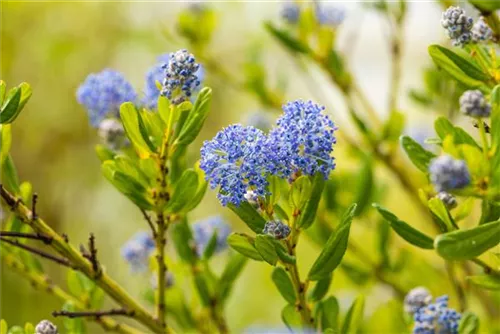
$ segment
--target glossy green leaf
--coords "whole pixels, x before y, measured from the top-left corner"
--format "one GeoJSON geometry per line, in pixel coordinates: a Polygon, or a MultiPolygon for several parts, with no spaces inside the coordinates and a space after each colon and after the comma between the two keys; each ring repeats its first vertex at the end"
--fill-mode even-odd
{"type": "Polygon", "coordinates": [[[282,311],[281,315],[282,319],[282,320],[285,324],[292,332],[298,328],[302,327],[302,322],[301,317],[299,312],[297,311],[295,306],[291,304],[288,304],[282,311]]]}
{"type": "Polygon", "coordinates": [[[183,220],[174,224],[173,223],[171,236],[177,253],[182,260],[188,263],[194,264],[197,260],[197,256],[192,246],[193,242],[193,237],[192,232],[186,220],[183,220]]]}
{"type": "Polygon", "coordinates": [[[238,216],[250,229],[256,233],[261,233],[264,228],[266,221],[258,212],[253,206],[246,201],[243,202],[242,201],[238,207],[233,204],[228,204],[228,208],[238,215],[238,216]]]}
{"type": "Polygon", "coordinates": [[[170,213],[177,213],[187,206],[190,205],[190,201],[194,198],[198,189],[198,175],[193,169],[185,170],[178,182],[175,184],[173,193],[166,207],[166,211],[170,213]]]}
{"type": "Polygon", "coordinates": [[[199,168],[199,163],[196,163],[194,169],[194,170],[197,174],[198,178],[198,186],[194,195],[188,203],[182,208],[181,213],[186,213],[191,211],[197,207],[204,197],[205,194],[208,186],[208,184],[205,179],[203,171],[199,168]]]}
{"type": "Polygon", "coordinates": [[[470,229],[454,231],[437,236],[434,242],[435,247],[439,255],[446,259],[453,260],[464,260],[473,258],[479,256],[489,249],[497,245],[500,241],[500,221],[495,221],[478,226],[470,229]]]}
{"type": "Polygon", "coordinates": [[[225,266],[220,278],[218,288],[219,289],[218,293],[220,300],[225,301],[231,291],[233,286],[235,282],[242,272],[248,260],[248,258],[238,253],[234,253],[231,257],[225,266]]]}
{"type": "Polygon", "coordinates": [[[328,297],[328,298],[321,302],[321,326],[323,330],[330,328],[337,334],[339,327],[339,301],[333,296],[328,297]]]}
{"type": "Polygon", "coordinates": [[[257,261],[263,261],[263,258],[257,250],[254,245],[254,239],[249,236],[242,234],[233,233],[227,238],[227,242],[229,246],[241,254],[249,258],[253,259],[257,261]]]}
{"type": "Polygon", "coordinates": [[[355,299],[353,303],[350,307],[346,315],[342,326],[341,333],[352,334],[350,333],[356,334],[359,328],[361,328],[363,317],[364,310],[365,300],[364,296],[360,295],[355,299]]]}
{"type": "Polygon", "coordinates": [[[455,228],[455,223],[453,222],[448,210],[447,209],[443,202],[437,197],[432,197],[428,202],[428,206],[429,208],[432,212],[441,222],[441,223],[445,225],[448,231],[454,230],[455,228]]]}
{"type": "Polygon", "coordinates": [[[313,176],[312,185],[312,189],[311,194],[309,198],[303,207],[299,216],[296,223],[298,227],[302,229],[306,229],[310,227],[314,222],[325,184],[325,179],[321,173],[317,173],[313,176]]]}
{"type": "Polygon", "coordinates": [[[476,276],[468,276],[467,279],[469,281],[473,284],[488,290],[500,290],[500,278],[499,276],[491,275],[480,275],[476,276]]]}
{"type": "Polygon", "coordinates": [[[312,189],[312,185],[308,175],[303,175],[298,178],[292,183],[290,193],[290,201],[295,208],[301,210],[311,196],[312,189]]]}
{"type": "Polygon", "coordinates": [[[273,243],[274,243],[276,252],[280,260],[285,263],[291,264],[295,264],[296,260],[295,256],[289,254],[287,249],[279,240],[273,239],[272,239],[273,243]]]}
{"type": "Polygon", "coordinates": [[[158,112],[161,118],[166,125],[169,121],[169,117],[171,110],[170,111],[171,106],[170,101],[164,96],[160,95],[158,99],[158,103],[157,104],[158,108],[158,112]]]}
{"type": "Polygon", "coordinates": [[[434,124],[435,130],[441,140],[445,140],[446,137],[450,135],[453,139],[453,143],[457,145],[463,144],[467,144],[472,146],[479,147],[475,140],[465,131],[459,127],[456,127],[446,118],[442,116],[437,118],[434,124]]]}
{"type": "Polygon", "coordinates": [[[401,220],[391,212],[377,204],[372,204],[379,212],[389,223],[390,225],[397,234],[411,244],[418,247],[426,249],[433,249],[433,239],[421,232],[412,227],[405,222],[401,220]]]}
{"type": "Polygon", "coordinates": [[[332,273],[340,263],[346,251],[347,247],[350,228],[356,209],[356,204],[353,204],[346,210],[336,231],[331,234],[322,251],[312,266],[308,275],[308,279],[315,281],[323,279],[332,273]]]}
{"type": "Polygon", "coordinates": [[[458,331],[459,334],[478,334],[479,332],[479,318],[474,314],[470,312],[464,312],[460,320],[458,331]]]}
{"type": "Polygon", "coordinates": [[[316,283],[309,296],[310,301],[320,301],[327,293],[329,289],[332,279],[332,275],[330,274],[324,278],[316,282],[316,283]]]}
{"type": "Polygon", "coordinates": [[[428,168],[431,160],[437,156],[433,153],[424,149],[420,144],[411,138],[407,136],[402,136],[400,140],[403,148],[407,154],[409,158],[416,167],[423,172],[426,173],[428,172],[428,168]]]}
{"type": "Polygon", "coordinates": [[[141,158],[146,158],[152,153],[150,148],[143,135],[140,128],[140,122],[141,122],[139,113],[132,102],[126,102],[121,105],[120,110],[120,116],[125,130],[128,138],[141,158]]]}
{"type": "Polygon", "coordinates": [[[20,87],[15,87],[9,91],[6,98],[4,103],[1,107],[0,114],[0,124],[10,123],[16,119],[21,109],[19,108],[22,92],[20,87]]]}
{"type": "Polygon", "coordinates": [[[198,135],[207,117],[210,110],[211,101],[212,97],[212,91],[209,87],[204,87],[199,93],[196,101],[188,116],[182,129],[174,144],[182,146],[188,145],[193,142],[198,135]]]}
{"type": "Polygon", "coordinates": [[[281,267],[276,267],[273,271],[272,275],[272,279],[278,290],[285,300],[290,304],[294,304],[296,300],[296,295],[294,287],[292,282],[287,272],[281,267]]]}
{"type": "Polygon", "coordinates": [[[310,51],[309,47],[301,42],[284,30],[279,29],[270,23],[268,21],[264,26],[271,34],[286,47],[291,51],[300,53],[305,54],[309,53],[310,51]]]}
{"type": "Polygon", "coordinates": [[[277,264],[278,259],[278,255],[276,251],[274,241],[273,243],[273,238],[267,235],[257,235],[255,239],[254,245],[256,249],[264,260],[273,266],[277,264]]]}

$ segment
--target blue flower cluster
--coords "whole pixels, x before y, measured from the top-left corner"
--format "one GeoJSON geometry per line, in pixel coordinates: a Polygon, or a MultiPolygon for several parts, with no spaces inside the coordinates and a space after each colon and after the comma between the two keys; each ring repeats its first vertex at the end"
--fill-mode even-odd
{"type": "Polygon", "coordinates": [[[317,20],[320,25],[329,26],[334,28],[340,25],[345,19],[345,9],[334,6],[327,6],[318,4],[315,11],[317,20]]]}
{"type": "Polygon", "coordinates": [[[129,264],[132,272],[142,272],[146,270],[148,266],[149,258],[153,252],[155,248],[155,243],[149,232],[142,231],[136,234],[122,247],[121,252],[123,257],[129,264]]]}
{"type": "Polygon", "coordinates": [[[408,293],[405,297],[404,302],[404,306],[405,312],[412,314],[416,313],[419,309],[428,305],[432,302],[432,296],[428,289],[424,287],[416,287],[408,292],[408,293]]]}
{"type": "Polygon", "coordinates": [[[473,26],[473,21],[472,17],[466,15],[465,10],[459,7],[451,6],[444,13],[443,11],[441,22],[442,27],[446,29],[448,37],[452,40],[452,44],[455,46],[462,46],[470,42],[472,38],[471,30],[473,26]]]}
{"type": "Polygon", "coordinates": [[[415,322],[413,330],[413,334],[457,334],[458,332],[459,322],[461,318],[461,314],[454,310],[448,307],[448,297],[447,295],[436,298],[435,302],[422,307],[417,310],[414,315],[414,320],[415,322]]]}
{"type": "Polygon", "coordinates": [[[195,245],[198,256],[202,256],[212,237],[215,232],[217,236],[217,244],[215,252],[220,252],[227,248],[227,244],[226,240],[229,235],[231,231],[230,227],[224,220],[221,216],[214,216],[203,220],[195,222],[192,226],[195,245]]]}
{"type": "Polygon", "coordinates": [[[469,90],[464,92],[461,96],[459,100],[460,108],[461,112],[468,116],[479,118],[482,117],[489,117],[491,113],[491,106],[483,94],[480,90],[469,90]]]}
{"type": "Polygon", "coordinates": [[[248,191],[252,191],[252,196],[261,197],[268,195],[267,187],[268,183],[267,176],[274,175],[291,181],[295,176],[304,174],[311,176],[320,172],[326,179],[335,167],[335,163],[332,153],[336,139],[334,135],[336,128],[330,118],[322,113],[325,108],[310,101],[297,100],[289,103],[283,107],[284,113],[277,121],[276,125],[266,138],[263,132],[253,127],[247,127],[237,124],[223,129],[210,141],[205,141],[201,150],[201,158],[200,165],[212,189],[219,187],[218,197],[223,206],[229,203],[238,205],[244,200],[248,191]]]}
{"type": "Polygon", "coordinates": [[[470,173],[464,160],[457,160],[448,155],[442,155],[432,160],[429,167],[430,179],[434,185],[435,189],[439,192],[463,188],[470,184],[471,180],[470,173]]]}
{"type": "Polygon", "coordinates": [[[483,17],[480,17],[478,21],[474,24],[471,30],[472,36],[472,41],[476,43],[483,41],[487,41],[491,40],[493,36],[493,32],[492,30],[485,21],[483,17]]]}
{"type": "Polygon", "coordinates": [[[105,68],[102,72],[90,74],[86,79],[79,87],[77,91],[77,101],[87,109],[92,126],[98,127],[101,121],[108,117],[117,117],[119,112],[119,108],[122,103],[130,101],[136,101],[137,95],[134,89],[121,73],[105,68]]]}
{"type": "Polygon", "coordinates": [[[283,239],[287,238],[291,231],[290,227],[282,222],[278,220],[274,220],[276,221],[267,221],[262,232],[264,234],[270,235],[271,236],[276,239],[283,239]]]}
{"type": "Polygon", "coordinates": [[[100,122],[98,130],[98,134],[101,140],[106,146],[112,150],[116,151],[124,147],[129,144],[128,140],[125,134],[125,131],[122,124],[118,119],[114,118],[107,118],[100,122]]]}
{"type": "Polygon", "coordinates": [[[284,4],[281,10],[281,16],[283,20],[292,25],[297,23],[299,19],[300,15],[300,7],[297,3],[293,2],[289,2],[284,4]]]}
{"type": "Polygon", "coordinates": [[[200,65],[196,61],[193,55],[186,50],[183,49],[171,54],[168,63],[164,64],[165,74],[161,94],[172,100],[173,103],[180,103],[188,99],[196,88],[200,86],[201,82],[195,73],[199,71],[200,65]]]}

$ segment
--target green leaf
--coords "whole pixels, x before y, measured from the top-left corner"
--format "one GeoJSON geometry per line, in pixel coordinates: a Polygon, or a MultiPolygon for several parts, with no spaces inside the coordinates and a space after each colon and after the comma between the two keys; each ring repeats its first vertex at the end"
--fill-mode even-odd
{"type": "Polygon", "coordinates": [[[476,285],[485,289],[492,290],[500,290],[500,277],[493,275],[478,275],[476,276],[468,276],[467,279],[468,280],[475,285],[476,285]]]}
{"type": "Polygon", "coordinates": [[[149,140],[144,138],[140,127],[142,123],[139,113],[132,102],[125,102],[120,107],[120,115],[124,128],[126,132],[127,136],[137,152],[140,158],[147,158],[152,152],[148,144],[149,140]]]}
{"type": "Polygon", "coordinates": [[[383,130],[382,139],[395,142],[400,138],[405,126],[405,117],[403,113],[393,110],[390,114],[388,119],[384,126],[383,130]]]}
{"type": "MultiPolygon", "coordinates": [[[[1,80],[0,81],[0,108],[4,103],[5,96],[6,90],[6,85],[5,81],[1,80]]],[[[3,334],[7,334],[5,333],[0,333],[3,334]]]]}
{"type": "Polygon", "coordinates": [[[439,255],[446,259],[453,260],[464,260],[473,258],[482,254],[489,249],[497,245],[500,241],[500,221],[487,223],[467,230],[460,230],[438,235],[434,242],[435,247],[439,255]]]}
{"type": "Polygon", "coordinates": [[[313,177],[312,185],[312,189],[310,197],[305,204],[303,209],[299,215],[296,223],[298,227],[302,229],[306,229],[310,227],[313,223],[315,219],[319,204],[325,184],[325,179],[321,173],[316,173],[313,177]]]}
{"type": "Polygon", "coordinates": [[[188,116],[182,129],[174,144],[175,145],[186,146],[193,142],[200,132],[203,125],[207,117],[210,110],[211,101],[212,97],[212,91],[209,87],[204,87],[199,93],[196,101],[188,116]]]}
{"type": "Polygon", "coordinates": [[[464,144],[470,145],[472,146],[479,147],[475,140],[466,132],[459,127],[456,127],[446,118],[442,116],[437,118],[434,124],[435,130],[437,134],[441,140],[445,140],[446,137],[450,135],[453,137],[453,143],[457,145],[464,144]]]}
{"type": "Polygon", "coordinates": [[[24,330],[25,334],[35,334],[35,329],[34,325],[28,322],[26,324],[25,322],[24,330]]]}
{"type": "Polygon", "coordinates": [[[298,178],[292,183],[290,193],[290,201],[296,209],[301,209],[306,203],[311,196],[312,189],[312,185],[309,179],[309,176],[303,175],[298,178]]]}
{"type": "MultiPolygon", "coordinates": [[[[499,9],[500,9],[500,3],[496,0],[489,0],[491,1],[485,0],[469,0],[469,4],[470,3],[475,6],[478,10],[480,10],[482,15],[487,15],[494,12],[499,9]]],[[[461,331],[460,334],[462,334],[461,331]]]]}
{"type": "Polygon", "coordinates": [[[407,136],[402,136],[400,140],[403,148],[407,154],[409,158],[416,167],[423,172],[426,173],[428,172],[428,168],[431,160],[437,156],[433,153],[424,149],[420,144],[411,138],[407,136]]]}
{"type": "Polygon", "coordinates": [[[365,300],[363,295],[358,296],[349,309],[347,313],[342,326],[341,333],[345,333],[348,334],[353,333],[357,333],[358,329],[361,328],[363,317],[365,300]]]}
{"type": "Polygon", "coordinates": [[[314,288],[311,292],[308,298],[312,301],[320,301],[327,293],[329,289],[332,280],[332,276],[331,274],[316,282],[314,288]]]}
{"type": "Polygon", "coordinates": [[[0,124],[10,123],[16,119],[20,111],[19,105],[21,98],[22,93],[20,87],[15,87],[9,91],[4,103],[1,107],[0,114],[0,124]]]}
{"type": "Polygon", "coordinates": [[[218,293],[220,300],[225,301],[231,291],[234,284],[236,280],[242,272],[246,264],[248,259],[244,256],[238,253],[234,253],[231,257],[227,263],[222,273],[220,278],[218,287],[219,291],[218,293]]]}
{"type": "Polygon", "coordinates": [[[373,160],[369,155],[363,158],[361,169],[358,175],[358,182],[356,188],[356,198],[354,202],[357,203],[357,215],[361,215],[365,210],[368,206],[372,197],[375,187],[373,176],[373,160]]]}
{"type": "Polygon", "coordinates": [[[476,88],[482,85],[482,81],[486,81],[490,79],[490,77],[484,73],[473,63],[459,55],[448,49],[437,45],[431,45],[428,49],[429,53],[436,65],[464,86],[468,88],[476,88]]]}
{"type": "Polygon", "coordinates": [[[98,144],[95,148],[96,153],[101,162],[104,162],[108,160],[113,160],[116,155],[116,153],[106,147],[102,145],[98,144]]]}
{"type": "Polygon", "coordinates": [[[373,205],[379,212],[389,223],[390,225],[397,234],[411,244],[418,247],[425,249],[433,249],[433,239],[412,227],[403,221],[399,220],[399,218],[389,211],[379,205],[374,203],[373,205]]]}
{"type": "Polygon", "coordinates": [[[336,231],[331,234],[322,251],[312,266],[309,272],[308,277],[309,280],[316,281],[325,278],[333,272],[340,263],[346,251],[351,223],[356,211],[356,204],[353,204],[346,210],[336,231]]]}
{"type": "Polygon", "coordinates": [[[449,212],[446,207],[444,203],[437,197],[432,197],[428,202],[428,206],[429,208],[432,212],[446,227],[448,231],[456,229],[454,228],[455,224],[450,216],[449,212]]]}
{"type": "Polygon", "coordinates": [[[274,243],[271,236],[265,235],[257,235],[255,239],[254,245],[256,249],[265,261],[274,266],[275,266],[278,260],[278,255],[276,251],[274,243]]]}
{"type": "MultiPolygon", "coordinates": [[[[7,322],[5,321],[7,320],[1,319],[0,322],[0,334],[7,334],[8,326],[7,322]]],[[[3,82],[4,81],[0,82],[3,83],[3,82]]]]}
{"type": "Polygon", "coordinates": [[[209,260],[213,255],[217,247],[217,230],[215,230],[206,246],[204,251],[203,253],[203,257],[205,260],[209,260]]]}
{"type": "Polygon", "coordinates": [[[182,260],[188,263],[194,264],[197,260],[197,256],[192,246],[193,242],[193,237],[192,232],[185,219],[172,225],[172,237],[177,253],[182,260]]]}
{"type": "MultiPolygon", "coordinates": [[[[84,323],[82,318],[74,318],[64,317],[63,320],[63,324],[65,329],[64,333],[69,334],[81,334],[86,332],[85,329],[84,323]]],[[[69,312],[73,312],[77,311],[75,306],[71,301],[68,301],[63,305],[62,310],[69,312]]]]}
{"type": "Polygon", "coordinates": [[[194,198],[198,189],[198,175],[193,169],[185,170],[178,182],[175,185],[173,193],[165,209],[168,213],[178,213],[183,210],[186,206],[190,205],[190,201],[194,198]]]}
{"type": "Polygon", "coordinates": [[[479,332],[479,318],[474,314],[470,312],[464,312],[460,321],[458,331],[459,334],[478,334],[479,332]]]}
{"type": "Polygon", "coordinates": [[[169,115],[171,111],[170,109],[171,107],[170,101],[164,96],[160,95],[158,99],[158,103],[157,104],[158,108],[158,112],[161,118],[166,125],[169,121],[169,115]]]}
{"type": "Polygon", "coordinates": [[[79,299],[84,295],[86,291],[85,290],[79,277],[78,276],[77,272],[73,270],[69,270],[67,273],[67,283],[69,291],[71,294],[79,299]]]}
{"type": "Polygon", "coordinates": [[[228,208],[238,215],[238,216],[250,229],[256,233],[261,233],[264,228],[266,221],[258,212],[253,206],[246,201],[243,202],[242,201],[238,207],[233,204],[228,204],[228,208]]]}
{"type": "Polygon", "coordinates": [[[296,296],[294,287],[292,282],[289,276],[285,270],[281,267],[276,267],[273,271],[272,275],[272,279],[276,286],[278,290],[285,300],[290,304],[294,304],[296,301],[296,296]]]}
{"type": "Polygon", "coordinates": [[[8,155],[3,163],[1,167],[1,178],[2,182],[6,189],[15,194],[19,194],[20,191],[19,186],[19,182],[16,168],[13,161],[12,156],[8,155]]]}
{"type": "Polygon", "coordinates": [[[285,263],[291,264],[295,264],[296,260],[295,256],[289,254],[287,249],[285,247],[279,240],[273,239],[272,240],[274,243],[276,252],[280,260],[284,262],[285,263]]]}
{"type": "Polygon", "coordinates": [[[481,218],[479,224],[480,225],[482,225],[486,223],[500,219],[500,205],[494,202],[484,199],[482,202],[482,208],[481,218]]]}
{"type": "MultiPolygon", "coordinates": [[[[474,198],[467,198],[459,204],[458,205],[454,211],[454,221],[457,222],[469,216],[471,213],[474,207],[474,198]]],[[[490,221],[495,220],[499,218],[499,217],[496,218],[487,220],[490,221]]]]}
{"type": "Polygon", "coordinates": [[[281,315],[282,319],[282,320],[285,324],[292,332],[298,328],[303,327],[302,322],[300,314],[296,309],[294,305],[290,304],[288,304],[282,311],[281,315]]]}
{"type": "Polygon", "coordinates": [[[18,326],[14,326],[12,327],[8,330],[8,334],[25,334],[24,329],[22,327],[18,326]]]}
{"type": "Polygon", "coordinates": [[[263,261],[262,257],[255,247],[253,238],[244,234],[233,233],[227,238],[227,242],[229,246],[241,254],[249,258],[253,259],[257,261],[263,261]]]}
{"type": "Polygon", "coordinates": [[[346,276],[354,283],[358,285],[365,285],[372,275],[364,269],[356,265],[351,263],[347,263],[344,261],[345,262],[341,264],[341,269],[345,272],[346,276]]]}
{"type": "Polygon", "coordinates": [[[338,333],[339,323],[339,305],[338,301],[334,296],[330,296],[321,303],[321,326],[323,330],[329,328],[333,329],[334,333],[338,333]]]}
{"type": "Polygon", "coordinates": [[[267,30],[279,41],[286,47],[287,47],[290,51],[305,54],[311,53],[309,47],[294,37],[284,30],[279,29],[277,28],[269,22],[266,22],[264,25],[267,30]]]}
{"type": "Polygon", "coordinates": [[[202,305],[207,306],[211,305],[212,298],[211,295],[210,289],[208,284],[207,281],[206,275],[202,272],[197,272],[194,274],[194,278],[195,286],[198,292],[202,305]]]}

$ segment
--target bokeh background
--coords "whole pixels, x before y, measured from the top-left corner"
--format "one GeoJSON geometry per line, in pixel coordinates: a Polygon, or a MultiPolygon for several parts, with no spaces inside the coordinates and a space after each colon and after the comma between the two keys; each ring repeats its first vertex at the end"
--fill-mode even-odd
{"type": "MultiPolygon", "coordinates": [[[[185,47],[183,40],[175,36],[175,23],[178,12],[188,6],[187,2],[1,2],[1,77],[10,87],[26,80],[33,88],[32,99],[13,126],[13,155],[21,180],[30,180],[39,196],[39,213],[55,230],[67,233],[74,244],[85,242],[89,232],[96,233],[100,259],[107,269],[130,293],[139,298],[143,289],[149,282],[149,276],[131,275],[127,265],[120,255],[120,247],[135,231],[147,228],[139,211],[104,179],[94,149],[98,139],[95,129],[90,127],[85,110],[75,100],[75,90],[89,73],[111,68],[122,71],[140,92],[144,84],[144,75],[158,55],[185,47]]],[[[318,69],[310,68],[310,76],[304,76],[291,59],[262,27],[264,20],[277,20],[282,3],[247,1],[207,3],[217,11],[219,20],[209,49],[214,58],[235,78],[243,75],[242,65],[252,47],[257,46],[271,81],[284,78],[287,99],[310,98],[326,105],[333,118],[341,124],[341,131],[348,131],[346,110],[338,93],[318,69]]],[[[387,104],[390,62],[386,22],[376,13],[355,2],[339,2],[335,4],[346,8],[347,17],[339,32],[338,46],[349,53],[349,64],[362,88],[383,117],[387,104]]],[[[407,98],[408,89],[421,86],[421,71],[432,62],[427,53],[427,45],[443,41],[444,33],[439,24],[442,7],[436,2],[409,2],[409,12],[404,35],[403,83],[401,89],[400,108],[408,117],[406,133],[418,136],[431,136],[435,111],[418,107],[407,98]]],[[[250,325],[277,326],[281,323],[280,312],[285,303],[270,280],[271,267],[262,263],[249,263],[237,284],[226,311],[231,329],[238,333],[250,325]]],[[[37,323],[62,305],[54,297],[34,290],[15,274],[1,268],[1,316],[10,324],[37,323]]],[[[248,113],[261,108],[255,98],[207,70],[205,84],[213,87],[214,99],[211,113],[196,146],[213,136],[222,126],[241,121],[248,113]]],[[[344,310],[359,292],[368,296],[365,316],[368,332],[391,332],[390,321],[377,318],[376,308],[386,304],[396,309],[400,308],[390,289],[370,280],[357,284],[340,270],[331,288],[344,310]]],[[[394,249],[406,249],[409,254],[405,269],[398,278],[406,286],[427,285],[435,295],[449,293],[453,298],[454,293],[442,270],[443,262],[437,256],[416,250],[394,237],[394,249]]],[[[380,168],[376,176],[387,183],[385,204],[402,216],[411,218],[410,224],[419,225],[419,215],[393,179],[380,168]]],[[[216,214],[225,216],[237,232],[246,228],[233,214],[219,205],[210,190],[201,205],[190,215],[193,220],[216,214]]],[[[354,226],[351,237],[370,255],[374,246],[373,225],[354,226]]],[[[300,267],[305,271],[315,259],[318,249],[312,242],[305,240],[299,245],[300,267]]],[[[355,167],[346,155],[344,143],[338,142],[336,154],[339,173],[355,167]]],[[[64,284],[65,270],[47,265],[54,281],[64,284]]],[[[99,333],[100,329],[90,325],[91,333],[99,333]]],[[[223,262],[224,253],[214,262],[223,262]]]]}

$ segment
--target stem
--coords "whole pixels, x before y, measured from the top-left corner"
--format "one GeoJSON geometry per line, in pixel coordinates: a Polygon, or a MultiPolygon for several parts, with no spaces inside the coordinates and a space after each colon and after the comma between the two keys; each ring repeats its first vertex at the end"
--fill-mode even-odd
{"type": "Polygon", "coordinates": [[[166,237],[166,233],[168,226],[169,220],[168,215],[166,219],[161,211],[158,215],[157,226],[158,224],[158,229],[156,243],[157,250],[158,272],[157,280],[158,284],[158,299],[156,307],[156,311],[157,317],[162,327],[166,327],[166,319],[165,321],[166,313],[165,299],[166,285],[166,280],[167,268],[165,264],[165,253],[166,237]]]}
{"type": "Polygon", "coordinates": [[[464,288],[460,283],[456,275],[456,274],[453,263],[449,261],[445,261],[445,267],[449,277],[457,295],[459,303],[460,311],[460,312],[464,312],[467,308],[467,301],[466,294],[464,288]]]}
{"type": "MultiPolygon", "coordinates": [[[[6,265],[21,276],[23,277],[31,283],[33,287],[47,292],[57,297],[62,301],[71,301],[77,309],[84,310],[86,309],[85,305],[80,301],[50,281],[49,278],[42,274],[29,270],[22,262],[18,260],[12,254],[8,254],[5,250],[1,252],[2,258],[2,263],[6,265]]],[[[92,320],[96,322],[106,331],[112,331],[123,334],[141,334],[141,331],[123,323],[118,322],[111,318],[103,316],[98,318],[90,318],[87,320],[92,320]]]]}
{"type": "Polygon", "coordinates": [[[134,312],[133,318],[148,327],[152,332],[162,334],[166,332],[170,333],[171,329],[162,327],[147,310],[143,307],[107,274],[104,272],[96,278],[91,264],[77,249],[70,244],[66,242],[62,236],[58,234],[47,224],[40,218],[33,219],[32,211],[22,203],[13,195],[0,185],[0,195],[18,218],[24,223],[32,227],[34,231],[52,238],[52,242],[50,246],[61,255],[66,258],[79,270],[88,277],[94,280],[98,286],[102,288],[110,297],[123,307],[134,312]]]}
{"type": "Polygon", "coordinates": [[[489,159],[489,147],[488,140],[486,136],[486,131],[484,123],[482,119],[480,118],[479,117],[478,122],[479,130],[481,138],[482,145],[483,149],[482,149],[485,160],[486,163],[489,159]]]}
{"type": "Polygon", "coordinates": [[[57,317],[61,316],[70,318],[91,317],[100,318],[103,316],[119,316],[117,315],[126,316],[133,316],[133,312],[128,311],[124,309],[113,309],[105,311],[82,311],[76,312],[64,311],[56,311],[52,312],[52,317],[57,317]]]}
{"type": "Polygon", "coordinates": [[[483,268],[486,274],[491,274],[500,277],[500,270],[497,270],[493,268],[489,265],[483,261],[477,258],[476,258],[468,260],[483,268]]]}
{"type": "Polygon", "coordinates": [[[11,240],[3,238],[0,238],[0,242],[2,243],[6,243],[19,248],[27,251],[37,255],[41,257],[52,261],[58,264],[66,267],[73,268],[72,265],[67,259],[58,257],[53,255],[37,249],[21,243],[19,241],[15,240],[11,240]]]}

